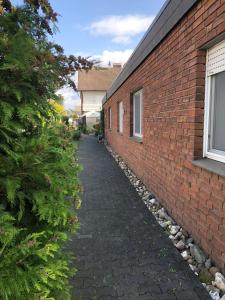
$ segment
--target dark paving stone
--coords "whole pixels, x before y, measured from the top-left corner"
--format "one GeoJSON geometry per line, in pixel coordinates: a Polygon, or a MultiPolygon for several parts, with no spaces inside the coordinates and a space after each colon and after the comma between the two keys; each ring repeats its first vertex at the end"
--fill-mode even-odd
{"type": "Polygon", "coordinates": [[[95,137],[84,137],[79,147],[79,159],[84,168],[81,177],[84,189],[82,206],[79,213],[81,227],[79,233],[72,241],[71,247],[77,258],[76,265],[78,272],[72,281],[73,291],[72,289],[73,300],[112,300],[117,299],[126,300],[209,300],[210,297],[173,245],[144,204],[124,174],[102,144],[97,144],[95,137]]]}

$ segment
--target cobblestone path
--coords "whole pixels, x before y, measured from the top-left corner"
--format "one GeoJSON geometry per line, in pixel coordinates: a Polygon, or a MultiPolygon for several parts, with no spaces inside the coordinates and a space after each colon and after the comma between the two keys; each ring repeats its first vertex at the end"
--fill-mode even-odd
{"type": "Polygon", "coordinates": [[[97,144],[95,137],[83,137],[79,150],[79,158],[84,170],[81,175],[84,189],[83,200],[79,215],[81,226],[79,233],[73,240],[71,247],[77,258],[76,265],[78,272],[72,281],[73,289],[73,300],[111,300],[115,299],[132,300],[210,300],[209,296],[161,228],[157,223],[123,173],[102,144],[97,144]]]}

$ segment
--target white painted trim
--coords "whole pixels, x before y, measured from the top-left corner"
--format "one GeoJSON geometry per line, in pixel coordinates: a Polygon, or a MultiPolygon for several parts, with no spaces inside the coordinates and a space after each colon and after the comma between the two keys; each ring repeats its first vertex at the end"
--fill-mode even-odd
{"type": "MultiPolygon", "coordinates": [[[[204,131],[203,148],[203,157],[206,157],[208,146],[208,135],[209,135],[208,131],[209,125],[208,126],[209,120],[209,113],[210,109],[209,108],[210,90],[210,79],[207,75],[207,66],[206,64],[206,69],[205,86],[205,99],[204,116],[204,131]]],[[[206,56],[206,61],[208,61],[208,50],[206,56]]]]}
{"type": "Polygon", "coordinates": [[[224,155],[220,155],[213,152],[218,150],[211,150],[210,152],[206,152],[206,157],[214,160],[219,161],[223,163],[225,163],[225,152],[221,151],[221,153],[224,153],[224,155]]]}
{"type": "Polygon", "coordinates": [[[143,117],[143,91],[142,89],[138,91],[133,94],[133,136],[135,137],[142,138],[143,136],[143,127],[142,129],[143,123],[143,119],[142,121],[143,117]],[[135,95],[140,95],[140,133],[136,133],[135,130],[135,102],[134,104],[135,100],[135,95]]]}
{"type": "Polygon", "coordinates": [[[140,127],[141,137],[143,137],[143,90],[141,90],[140,97],[140,127]]]}

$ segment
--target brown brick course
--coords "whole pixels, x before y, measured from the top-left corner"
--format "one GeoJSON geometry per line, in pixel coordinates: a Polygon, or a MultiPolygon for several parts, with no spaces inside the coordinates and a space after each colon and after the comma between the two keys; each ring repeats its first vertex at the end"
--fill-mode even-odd
{"type": "MultiPolygon", "coordinates": [[[[204,100],[205,82],[205,60],[206,53],[201,47],[225,31],[225,0],[203,0],[198,2],[161,43],[104,105],[105,112],[111,107],[112,111],[112,130],[106,129],[106,138],[116,152],[123,157],[129,166],[156,195],[176,220],[188,230],[223,271],[225,271],[225,178],[197,167],[192,164],[193,159],[201,158],[203,147],[204,100]],[[132,93],[141,87],[143,88],[143,140],[141,144],[130,138],[131,130],[131,118],[132,114],[131,97],[132,93]],[[117,132],[117,101],[123,101],[124,111],[124,131],[122,135],[117,132]]],[[[105,113],[106,118],[109,114],[105,113]]]]}

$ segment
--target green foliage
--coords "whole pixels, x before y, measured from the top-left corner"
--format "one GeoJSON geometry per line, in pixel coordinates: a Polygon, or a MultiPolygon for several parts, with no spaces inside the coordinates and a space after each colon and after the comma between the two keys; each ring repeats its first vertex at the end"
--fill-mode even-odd
{"type": "Polygon", "coordinates": [[[67,125],[69,125],[69,117],[64,115],[63,117],[62,115],[62,121],[67,125]]]}
{"type": "Polygon", "coordinates": [[[0,3],[0,175],[0,299],[6,300],[55,299],[63,300],[70,299],[69,288],[69,277],[76,272],[70,265],[72,257],[64,248],[71,234],[75,232],[79,226],[76,211],[80,204],[79,194],[81,190],[78,177],[80,167],[77,163],[74,153],[75,148],[70,129],[65,125],[59,125],[59,118],[49,100],[59,101],[54,92],[63,84],[69,81],[69,74],[82,67],[86,68],[88,64],[84,59],[64,56],[62,48],[47,41],[47,34],[51,33],[51,22],[57,18],[47,0],[26,0],[24,6],[13,10],[8,0],[0,3]]]}
{"type": "Polygon", "coordinates": [[[73,139],[76,141],[80,139],[81,137],[81,131],[78,129],[74,131],[73,135],[73,139]]]}
{"type": "Polygon", "coordinates": [[[94,125],[93,126],[93,127],[95,131],[95,136],[97,136],[101,134],[102,134],[102,130],[101,125],[102,124],[98,123],[94,125]]]}
{"type": "Polygon", "coordinates": [[[90,133],[88,128],[85,126],[84,125],[81,129],[82,133],[85,134],[89,134],[90,133]]]}
{"type": "Polygon", "coordinates": [[[24,137],[17,141],[8,155],[2,155],[0,162],[0,176],[1,186],[0,190],[2,201],[0,217],[0,279],[0,294],[2,299],[39,299],[41,295],[45,299],[69,299],[69,291],[68,279],[72,272],[69,266],[70,258],[65,255],[62,247],[64,242],[68,240],[70,233],[75,232],[78,227],[78,223],[75,206],[79,200],[80,187],[78,178],[79,166],[74,157],[74,147],[69,136],[68,129],[62,126],[58,126],[54,123],[44,129],[41,135],[28,139],[24,137]]]}
{"type": "Polygon", "coordinates": [[[101,112],[101,118],[100,123],[101,129],[101,133],[103,136],[104,138],[105,132],[105,120],[104,109],[102,109],[101,112]]]}

